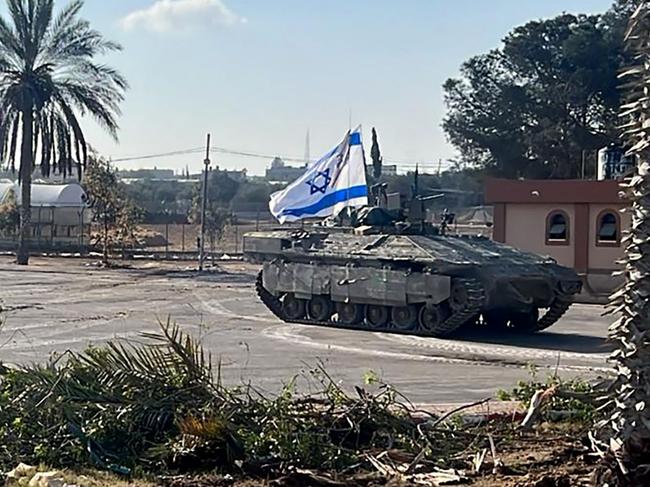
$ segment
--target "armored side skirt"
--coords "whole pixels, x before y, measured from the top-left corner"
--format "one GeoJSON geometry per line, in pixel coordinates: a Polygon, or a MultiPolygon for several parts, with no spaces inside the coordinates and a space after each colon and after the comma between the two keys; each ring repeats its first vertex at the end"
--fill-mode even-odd
{"type": "Polygon", "coordinates": [[[263,286],[277,297],[285,293],[293,293],[298,299],[309,299],[313,296],[329,296],[332,301],[382,305],[387,306],[402,306],[414,303],[423,303],[438,304],[450,298],[451,280],[449,276],[373,268],[295,263],[276,262],[265,262],[263,272],[263,286]]]}

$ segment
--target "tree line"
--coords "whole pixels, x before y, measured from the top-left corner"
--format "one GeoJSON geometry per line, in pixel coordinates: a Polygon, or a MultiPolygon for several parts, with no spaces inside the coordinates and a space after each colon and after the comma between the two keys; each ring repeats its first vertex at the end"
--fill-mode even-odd
{"type": "Polygon", "coordinates": [[[443,87],[447,112],[442,125],[448,139],[459,152],[463,165],[483,170],[486,174],[509,178],[570,178],[591,177],[595,175],[596,151],[617,141],[617,113],[621,103],[618,76],[621,66],[628,62],[623,40],[627,21],[637,2],[630,0],[618,0],[607,12],[598,15],[564,14],[549,19],[532,21],[515,28],[505,36],[500,47],[473,57],[462,64],[459,76],[447,80],[443,87]]]}

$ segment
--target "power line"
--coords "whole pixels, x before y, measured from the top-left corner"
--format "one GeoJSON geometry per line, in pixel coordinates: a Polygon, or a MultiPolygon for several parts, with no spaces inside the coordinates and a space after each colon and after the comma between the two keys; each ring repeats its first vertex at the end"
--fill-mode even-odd
{"type": "Polygon", "coordinates": [[[203,148],[196,148],[192,149],[189,149],[170,152],[154,154],[126,157],[111,159],[112,162],[124,162],[138,160],[147,159],[158,158],[199,153],[203,151],[203,148]]]}
{"type": "Polygon", "coordinates": [[[262,159],[272,159],[275,157],[279,157],[285,161],[296,162],[304,162],[304,158],[300,158],[291,156],[273,155],[251,152],[234,150],[223,148],[214,148],[210,151],[229,155],[245,157],[257,158],[262,159]]]}
{"type": "MultiPolygon", "coordinates": [[[[275,157],[279,157],[285,161],[304,163],[304,158],[293,156],[275,154],[275,155],[250,151],[237,150],[220,147],[212,147],[209,152],[224,154],[232,156],[253,158],[269,160],[275,157]]],[[[125,162],[177,156],[184,155],[198,154],[204,151],[204,148],[199,147],[195,148],[174,151],[154,154],[150,154],[112,159],[112,162],[125,162]]],[[[451,167],[455,164],[451,161],[434,162],[430,161],[415,161],[417,162],[391,159],[384,159],[384,161],[401,167],[414,168],[416,165],[423,168],[437,169],[441,165],[446,168],[451,167]]]]}

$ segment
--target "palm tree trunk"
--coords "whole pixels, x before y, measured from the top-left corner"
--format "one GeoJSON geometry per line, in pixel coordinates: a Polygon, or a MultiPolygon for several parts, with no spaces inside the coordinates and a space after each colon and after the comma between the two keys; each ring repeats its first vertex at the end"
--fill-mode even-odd
{"type": "Polygon", "coordinates": [[[647,88],[650,84],[650,1],[640,2],[630,20],[625,37],[626,45],[632,65],[623,70],[622,101],[620,115],[622,119],[621,134],[629,156],[638,164],[637,170],[631,179],[622,185],[623,192],[631,204],[631,227],[623,240],[625,248],[624,271],[625,281],[623,287],[612,296],[612,310],[621,316],[609,329],[609,340],[617,345],[610,358],[617,375],[610,394],[611,413],[607,419],[598,425],[608,440],[606,444],[593,441],[596,449],[605,455],[605,470],[600,478],[594,479],[598,485],[622,486],[650,485],[650,139],[647,129],[650,124],[650,106],[647,88]]]}
{"type": "Polygon", "coordinates": [[[28,265],[29,259],[29,244],[31,225],[31,194],[33,163],[33,114],[31,98],[27,96],[29,99],[24,101],[24,106],[22,112],[22,128],[21,157],[19,175],[19,179],[21,187],[21,199],[19,239],[16,260],[17,264],[22,265],[28,265]]]}
{"type": "Polygon", "coordinates": [[[618,349],[609,359],[615,364],[617,376],[614,398],[616,412],[611,416],[610,423],[613,433],[609,447],[613,457],[617,460],[619,480],[620,485],[647,485],[650,480],[650,372],[650,343],[648,339],[650,332],[650,291],[650,158],[648,153],[641,155],[647,162],[640,163],[639,172],[624,189],[632,203],[632,224],[629,234],[626,238],[625,285],[613,298],[612,303],[621,314],[621,318],[610,327],[609,339],[618,345],[618,349]]]}

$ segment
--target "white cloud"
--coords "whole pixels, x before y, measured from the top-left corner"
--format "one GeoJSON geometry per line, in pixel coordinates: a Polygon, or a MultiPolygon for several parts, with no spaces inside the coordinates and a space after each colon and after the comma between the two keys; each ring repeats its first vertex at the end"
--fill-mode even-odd
{"type": "Polygon", "coordinates": [[[230,25],[247,22],[245,18],[239,16],[227,7],[222,0],[156,0],[150,7],[134,11],[122,18],[120,22],[123,29],[130,30],[141,28],[157,32],[163,32],[175,30],[184,30],[198,26],[207,26],[230,25]]]}

